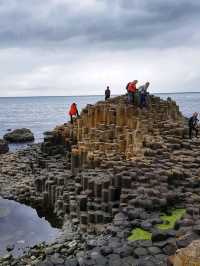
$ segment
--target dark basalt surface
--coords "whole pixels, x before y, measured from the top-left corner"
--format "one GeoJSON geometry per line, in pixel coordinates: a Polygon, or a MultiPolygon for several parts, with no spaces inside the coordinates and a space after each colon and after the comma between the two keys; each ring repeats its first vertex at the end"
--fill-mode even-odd
{"type": "Polygon", "coordinates": [[[13,130],[13,131],[6,134],[5,134],[3,138],[7,141],[11,143],[17,143],[30,142],[34,141],[34,136],[32,132],[31,133],[30,129],[22,128],[23,129],[19,129],[13,130]]]}

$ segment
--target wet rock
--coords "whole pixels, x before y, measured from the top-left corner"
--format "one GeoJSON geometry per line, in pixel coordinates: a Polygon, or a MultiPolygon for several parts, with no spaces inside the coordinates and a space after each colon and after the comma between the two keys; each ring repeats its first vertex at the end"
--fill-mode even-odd
{"type": "Polygon", "coordinates": [[[140,240],[142,241],[138,241],[138,244],[142,247],[143,247],[147,248],[152,246],[152,241],[150,240],[142,240],[144,241],[140,240]]]}
{"type": "Polygon", "coordinates": [[[69,259],[65,260],[65,262],[64,266],[78,266],[79,264],[77,259],[75,258],[73,259],[69,259]]]}
{"type": "Polygon", "coordinates": [[[155,266],[156,265],[153,261],[148,258],[141,258],[143,259],[139,259],[136,265],[139,266],[155,266]]]}
{"type": "Polygon", "coordinates": [[[49,259],[45,259],[45,260],[38,263],[37,262],[37,266],[54,266],[53,261],[52,263],[49,259]]]}
{"type": "Polygon", "coordinates": [[[52,247],[47,247],[45,250],[45,254],[48,255],[50,255],[54,253],[54,248],[52,247]]]}
{"type": "Polygon", "coordinates": [[[128,217],[130,220],[139,219],[140,219],[143,212],[143,209],[139,208],[138,209],[132,210],[128,212],[128,217]]]}
{"type": "Polygon", "coordinates": [[[169,256],[175,254],[176,250],[177,250],[177,246],[176,245],[172,243],[168,243],[168,244],[164,246],[163,250],[165,254],[169,256]]]}
{"type": "Polygon", "coordinates": [[[92,239],[93,240],[88,240],[87,243],[87,248],[90,249],[91,249],[97,246],[97,241],[92,239]]]}
{"type": "Polygon", "coordinates": [[[120,265],[127,266],[137,266],[137,261],[131,256],[127,256],[129,257],[126,257],[121,260],[122,262],[122,264],[120,265]]]}
{"type": "Polygon", "coordinates": [[[108,265],[111,266],[121,266],[122,264],[122,260],[121,260],[119,255],[115,254],[112,254],[108,256],[108,265]]]}
{"type": "Polygon", "coordinates": [[[8,252],[12,251],[15,247],[15,245],[13,244],[9,244],[11,245],[7,245],[6,249],[8,252]]]}
{"type": "Polygon", "coordinates": [[[9,151],[9,147],[7,141],[0,139],[0,154],[4,154],[8,152],[9,151]]]}
{"type": "Polygon", "coordinates": [[[192,241],[193,239],[193,235],[191,234],[187,234],[183,236],[178,239],[177,238],[176,244],[178,248],[184,248],[188,246],[192,241]]]}
{"type": "Polygon", "coordinates": [[[58,253],[56,253],[50,257],[50,261],[54,264],[56,265],[63,264],[64,263],[64,259],[62,258],[61,257],[58,253]]]}
{"type": "Polygon", "coordinates": [[[146,230],[150,230],[152,228],[152,224],[150,222],[146,221],[144,222],[142,222],[140,226],[141,226],[142,229],[146,230]]]}
{"type": "Polygon", "coordinates": [[[147,255],[148,253],[147,249],[140,247],[139,247],[134,250],[134,254],[135,254],[138,259],[139,257],[147,255]]]}
{"type": "Polygon", "coordinates": [[[26,142],[30,142],[34,140],[34,136],[32,132],[28,129],[24,128],[20,129],[17,129],[9,133],[5,134],[3,138],[7,141],[13,143],[26,142]]]}
{"type": "Polygon", "coordinates": [[[193,231],[197,234],[200,235],[200,225],[198,225],[200,224],[196,225],[193,227],[193,231]]]}
{"type": "Polygon", "coordinates": [[[162,253],[162,250],[160,248],[153,246],[148,248],[148,252],[152,255],[154,255],[162,253]]]}
{"type": "Polygon", "coordinates": [[[168,237],[167,232],[166,232],[159,230],[155,230],[152,234],[152,240],[153,242],[162,241],[166,240],[168,237]]]}
{"type": "Polygon", "coordinates": [[[132,255],[133,253],[133,249],[129,246],[125,245],[122,247],[118,248],[114,250],[114,253],[119,254],[121,258],[127,257],[132,255]]]}
{"type": "Polygon", "coordinates": [[[105,256],[106,256],[112,253],[113,252],[113,248],[109,246],[104,246],[106,247],[102,247],[101,250],[100,249],[102,255],[105,256]]]}

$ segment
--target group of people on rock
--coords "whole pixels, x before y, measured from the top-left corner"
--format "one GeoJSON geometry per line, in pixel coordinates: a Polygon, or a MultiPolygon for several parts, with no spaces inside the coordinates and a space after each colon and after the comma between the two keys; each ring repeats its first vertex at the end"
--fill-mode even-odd
{"type": "MultiPolygon", "coordinates": [[[[139,95],[139,105],[141,108],[146,107],[147,107],[148,103],[148,94],[147,90],[150,84],[151,83],[147,82],[143,85],[142,85],[137,88],[136,85],[139,82],[136,80],[133,81],[128,83],[126,87],[127,94],[128,98],[128,103],[131,104],[135,104],[135,98],[136,94],[139,95]]],[[[199,123],[198,117],[198,113],[196,112],[189,118],[188,122],[189,132],[189,137],[191,140],[193,136],[193,132],[195,132],[195,137],[198,137],[198,130],[199,126],[198,121],[199,123]]],[[[78,109],[76,103],[72,103],[72,104],[69,111],[70,120],[73,125],[73,117],[79,117],[79,114],[78,109]]],[[[105,100],[108,100],[111,96],[111,91],[109,87],[108,85],[105,91],[105,100]]]]}
{"type": "Polygon", "coordinates": [[[151,83],[147,82],[143,85],[142,85],[137,88],[136,85],[139,82],[136,80],[133,81],[128,83],[126,87],[126,88],[128,95],[128,103],[131,104],[135,104],[136,100],[135,98],[138,93],[139,97],[139,105],[141,108],[146,107],[147,107],[148,103],[148,94],[147,90],[150,84],[151,83]]]}
{"type": "MultiPolygon", "coordinates": [[[[139,97],[139,105],[141,108],[146,107],[147,107],[148,103],[148,95],[147,90],[150,84],[151,83],[147,82],[143,85],[142,85],[137,88],[136,85],[138,82],[139,81],[135,80],[131,82],[130,82],[126,85],[126,89],[128,98],[128,103],[131,104],[135,104],[136,102],[135,96],[138,95],[139,97]]],[[[105,91],[105,100],[109,99],[111,95],[111,92],[109,87],[108,85],[105,91]]]]}

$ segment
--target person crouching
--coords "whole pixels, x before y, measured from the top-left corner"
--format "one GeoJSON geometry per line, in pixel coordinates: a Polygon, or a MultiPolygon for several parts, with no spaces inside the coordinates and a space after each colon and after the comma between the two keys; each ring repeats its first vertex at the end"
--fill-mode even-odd
{"type": "Polygon", "coordinates": [[[138,90],[139,90],[140,103],[140,107],[143,108],[143,107],[147,107],[147,99],[148,95],[147,90],[150,84],[149,82],[146,82],[144,85],[140,86],[138,90]]]}

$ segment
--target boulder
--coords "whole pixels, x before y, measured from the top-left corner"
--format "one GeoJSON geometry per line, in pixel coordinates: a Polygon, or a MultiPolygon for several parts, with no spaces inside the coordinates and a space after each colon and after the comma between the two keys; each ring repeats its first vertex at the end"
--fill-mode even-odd
{"type": "Polygon", "coordinates": [[[28,129],[24,128],[20,129],[17,129],[9,133],[5,134],[3,138],[7,141],[13,143],[18,143],[29,142],[34,141],[34,136],[32,132],[28,129]]]}
{"type": "Polygon", "coordinates": [[[7,142],[4,140],[0,139],[0,154],[4,154],[8,152],[9,151],[9,147],[7,142]]]}

